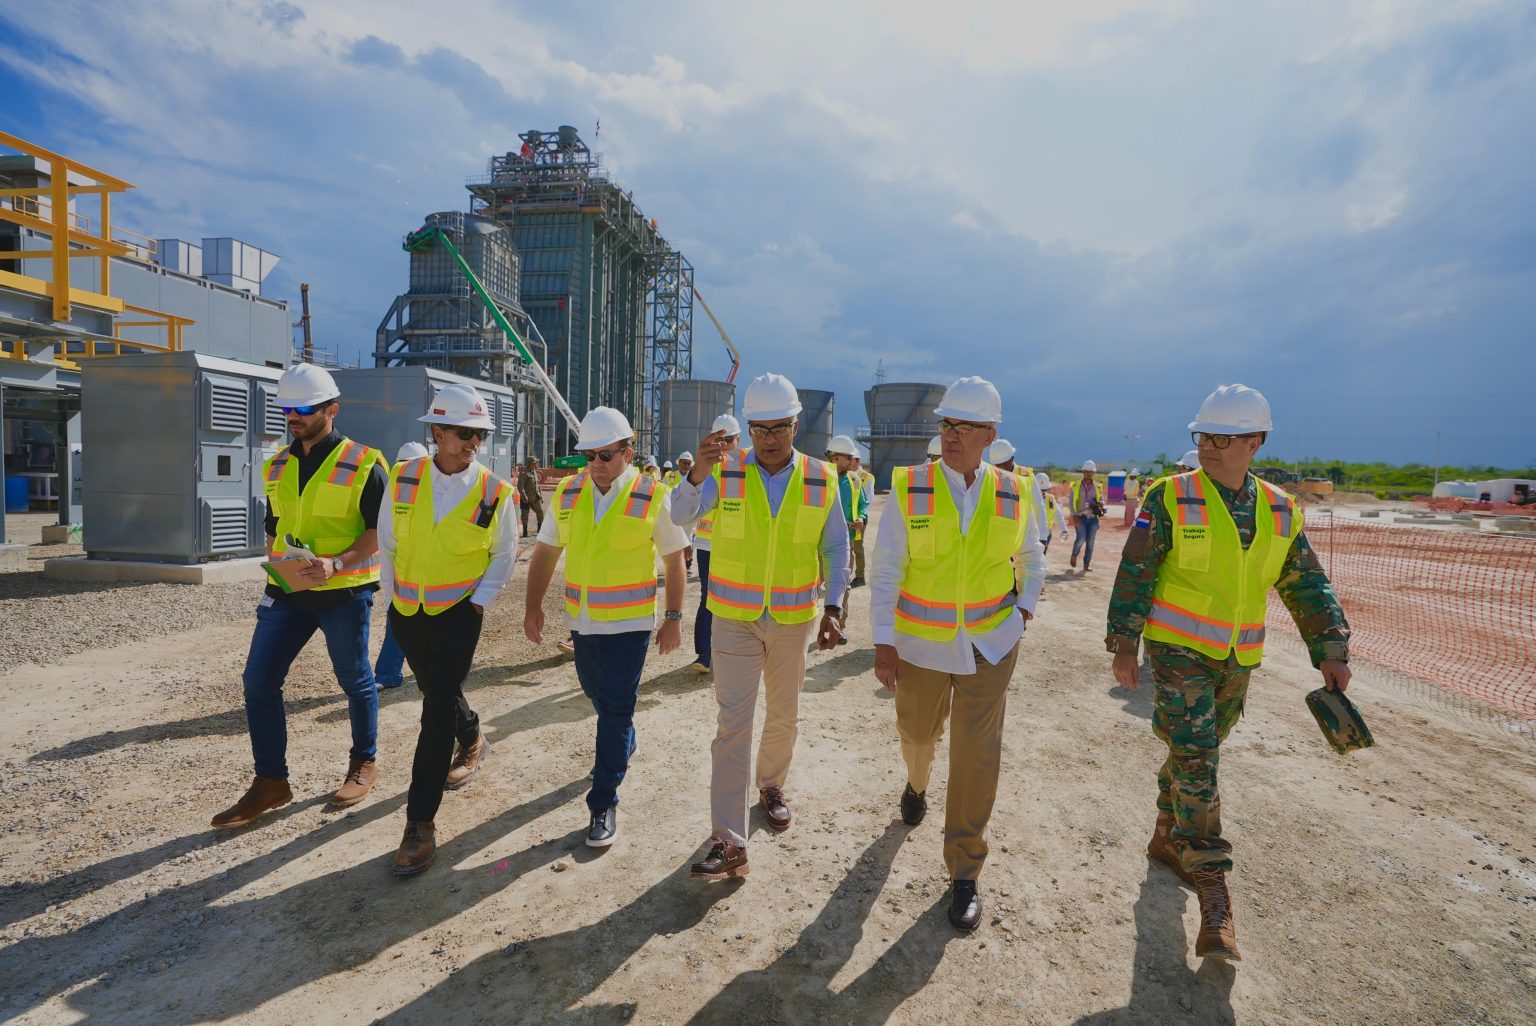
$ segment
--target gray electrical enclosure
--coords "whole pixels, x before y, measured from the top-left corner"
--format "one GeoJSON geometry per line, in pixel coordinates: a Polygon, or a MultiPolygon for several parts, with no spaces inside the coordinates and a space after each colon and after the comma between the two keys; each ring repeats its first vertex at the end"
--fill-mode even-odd
{"type": "Polygon", "coordinates": [[[280,371],[185,351],[124,356],[83,362],[82,371],[82,431],[85,490],[83,543],[89,557],[188,564],[264,554],[265,501],[261,484],[261,462],[287,441],[285,419],[273,400],[280,371]]]}

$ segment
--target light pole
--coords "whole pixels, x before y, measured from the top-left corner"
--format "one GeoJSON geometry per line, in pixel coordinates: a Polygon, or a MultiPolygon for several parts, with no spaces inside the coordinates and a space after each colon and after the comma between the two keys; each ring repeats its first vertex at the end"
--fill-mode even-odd
{"type": "Polygon", "coordinates": [[[1128,444],[1128,460],[1126,466],[1127,474],[1134,464],[1134,446],[1141,436],[1139,433],[1127,433],[1123,436],[1128,444]]]}
{"type": "MultiPolygon", "coordinates": [[[[1435,433],[1435,458],[1434,485],[1437,486],[1439,481],[1441,458],[1441,432],[1438,428],[1435,433]]],[[[1431,493],[1433,496],[1433,487],[1431,493]]]]}

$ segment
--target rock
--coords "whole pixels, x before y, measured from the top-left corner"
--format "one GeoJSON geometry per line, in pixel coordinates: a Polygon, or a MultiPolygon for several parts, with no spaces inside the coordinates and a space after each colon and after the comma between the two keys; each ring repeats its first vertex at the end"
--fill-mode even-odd
{"type": "Polygon", "coordinates": [[[557,860],[551,867],[552,870],[557,873],[565,872],[569,868],[569,864],[564,860],[557,860]]]}

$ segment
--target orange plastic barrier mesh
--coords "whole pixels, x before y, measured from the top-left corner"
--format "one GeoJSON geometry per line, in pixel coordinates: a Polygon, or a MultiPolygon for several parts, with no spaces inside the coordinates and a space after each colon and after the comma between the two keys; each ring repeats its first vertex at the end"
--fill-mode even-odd
{"type": "MultiPolygon", "coordinates": [[[[1334,516],[1328,511],[1307,511],[1306,534],[1329,574],[1352,627],[1351,654],[1483,700],[1522,717],[1536,719],[1536,538],[1500,536],[1458,528],[1435,529],[1381,524],[1334,516]]],[[[1296,634],[1294,623],[1276,594],[1270,592],[1269,627],[1296,634]]]]}

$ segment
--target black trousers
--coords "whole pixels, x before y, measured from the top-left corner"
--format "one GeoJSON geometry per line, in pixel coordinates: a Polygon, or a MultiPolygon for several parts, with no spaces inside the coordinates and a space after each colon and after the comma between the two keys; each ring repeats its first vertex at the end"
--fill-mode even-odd
{"type": "Polygon", "coordinates": [[[428,615],[423,609],[406,617],[392,605],[388,614],[393,631],[422,693],[422,710],[407,807],[408,821],[432,821],[442,801],[445,780],[453,760],[455,742],[468,746],[479,736],[479,718],[469,705],[463,689],[482,630],[483,618],[466,598],[438,615],[428,615]]]}

